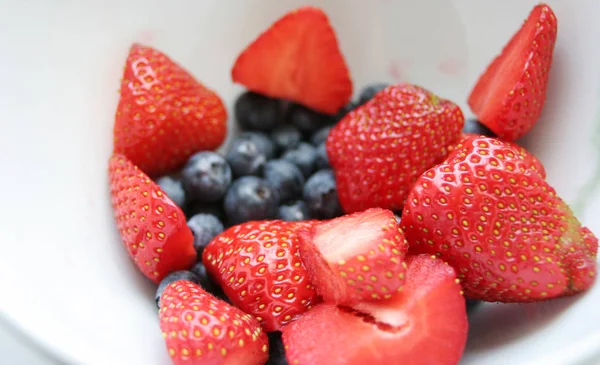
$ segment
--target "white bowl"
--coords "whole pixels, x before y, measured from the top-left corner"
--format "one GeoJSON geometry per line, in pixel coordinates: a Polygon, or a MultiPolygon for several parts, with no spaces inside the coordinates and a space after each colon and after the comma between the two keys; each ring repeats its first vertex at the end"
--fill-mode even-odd
{"type": "MultiPolygon", "coordinates": [[[[230,82],[230,68],[239,51],[273,20],[305,1],[165,1],[161,0],[53,2],[39,0],[4,3],[0,15],[0,124],[0,156],[3,173],[0,185],[4,197],[0,217],[0,307],[2,315],[44,347],[69,363],[100,365],[112,364],[149,365],[170,363],[159,331],[153,299],[154,286],[135,270],[118,238],[109,203],[106,166],[112,145],[111,134],[120,75],[129,45],[136,40],[160,49],[189,69],[199,80],[217,90],[230,104],[240,89],[230,82]]],[[[531,0],[490,1],[472,0],[436,0],[307,1],[324,8],[337,32],[357,89],[372,81],[407,81],[417,83],[461,104],[469,115],[465,101],[471,86],[489,61],[516,30],[537,1],[531,0]]],[[[582,221],[600,234],[600,156],[599,92],[600,88],[599,1],[548,1],[559,18],[559,31],[547,102],[541,120],[526,138],[526,145],[545,163],[549,180],[566,201],[573,204],[582,221]]],[[[589,363],[600,354],[600,289],[598,285],[583,295],[541,304],[517,305],[486,305],[472,317],[470,339],[462,364],[570,364],[589,363]]]]}

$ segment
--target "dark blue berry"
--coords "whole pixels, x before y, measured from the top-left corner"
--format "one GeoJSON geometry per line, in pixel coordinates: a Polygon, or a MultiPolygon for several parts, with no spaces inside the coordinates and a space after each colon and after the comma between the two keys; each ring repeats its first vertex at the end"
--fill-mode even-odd
{"type": "Polygon", "coordinates": [[[175,271],[165,276],[159,284],[156,291],[155,298],[156,306],[161,307],[159,302],[162,295],[167,286],[172,283],[179,280],[186,280],[200,285],[200,277],[194,273],[190,271],[184,270],[178,270],[180,271],[175,271]]]}
{"type": "Polygon", "coordinates": [[[326,145],[323,141],[316,149],[316,155],[315,166],[317,170],[326,169],[326,168],[330,168],[329,161],[326,149],[326,145]]]}
{"type": "Polygon", "coordinates": [[[477,120],[475,119],[468,119],[470,120],[466,120],[463,128],[463,132],[472,134],[483,135],[489,137],[496,137],[495,133],[493,132],[488,128],[477,120]]]}
{"type": "Polygon", "coordinates": [[[279,198],[277,192],[268,184],[266,180],[253,176],[245,176],[234,181],[227,193],[225,197],[225,210],[230,223],[237,224],[248,221],[268,219],[276,217],[278,212],[279,198]]]}
{"type": "Polygon", "coordinates": [[[332,127],[323,127],[316,132],[312,135],[311,140],[312,145],[316,147],[325,142],[327,138],[332,127]]]}
{"type": "Polygon", "coordinates": [[[157,179],[156,183],[166,194],[174,203],[180,207],[184,207],[186,200],[186,195],[181,181],[170,176],[164,176],[157,179]]]}
{"type": "Polygon", "coordinates": [[[232,180],[232,172],[230,167],[224,157],[217,153],[209,151],[203,151],[195,154],[188,160],[181,173],[181,180],[189,200],[196,200],[206,202],[215,202],[222,198],[227,190],[232,180]]]}
{"type": "Polygon", "coordinates": [[[234,109],[235,117],[242,129],[252,130],[269,131],[276,127],[283,119],[283,110],[280,100],[269,98],[253,92],[248,91],[239,96],[235,104],[234,109]]]}
{"type": "Polygon", "coordinates": [[[277,152],[275,144],[267,134],[259,132],[243,132],[237,136],[233,141],[243,141],[245,140],[253,142],[256,146],[259,152],[265,155],[268,160],[274,158],[277,152]]]}
{"type": "Polygon", "coordinates": [[[260,175],[268,159],[272,158],[275,154],[273,142],[265,135],[261,133],[251,132],[244,132],[234,139],[231,144],[230,148],[226,155],[227,160],[231,166],[233,173],[236,177],[251,175],[260,175]]]}
{"type": "Polygon", "coordinates": [[[281,332],[268,332],[269,348],[269,356],[268,361],[266,365],[289,365],[285,355],[285,350],[281,336],[281,332]]]}
{"type": "Polygon", "coordinates": [[[362,105],[369,101],[370,100],[380,91],[386,88],[389,84],[385,83],[376,83],[365,86],[362,90],[359,95],[358,101],[358,105],[362,105]]]}
{"type": "Polygon", "coordinates": [[[198,214],[210,214],[215,216],[222,221],[226,218],[223,206],[223,201],[222,200],[212,203],[207,203],[199,201],[188,202],[185,210],[186,216],[188,219],[198,214]]]}
{"type": "Polygon", "coordinates": [[[292,125],[287,124],[278,127],[271,133],[271,137],[277,147],[280,151],[284,151],[288,149],[296,148],[302,139],[302,134],[297,128],[292,125]]]}
{"type": "Polygon", "coordinates": [[[298,200],[284,204],[279,207],[279,219],[286,221],[304,221],[310,219],[310,215],[306,204],[303,200],[298,200]]]}
{"type": "Polygon", "coordinates": [[[348,104],[341,108],[338,112],[334,117],[334,120],[337,122],[344,118],[345,116],[357,107],[359,106],[353,102],[349,102],[348,104]]]}
{"type": "Polygon", "coordinates": [[[339,202],[334,174],[332,170],[328,169],[324,169],[317,172],[310,177],[304,186],[303,192],[304,200],[308,206],[309,212],[312,218],[321,219],[330,219],[338,216],[342,214],[342,210],[339,202]]]}
{"type": "Polygon", "coordinates": [[[330,124],[333,122],[333,118],[324,114],[322,114],[297,104],[293,104],[288,111],[288,121],[306,135],[310,136],[320,128],[330,124]]]}
{"type": "Polygon", "coordinates": [[[267,163],[264,169],[264,178],[278,193],[280,201],[283,202],[300,197],[302,194],[302,190],[305,180],[303,175],[297,166],[289,161],[280,159],[278,160],[273,160],[267,163]]]}
{"type": "Polygon", "coordinates": [[[402,222],[401,221],[401,213],[395,213],[395,218],[398,223],[402,222]]]}
{"type": "Polygon", "coordinates": [[[197,262],[190,270],[192,272],[199,278],[199,284],[203,289],[212,294],[222,299],[227,299],[220,287],[211,280],[205,267],[201,261],[197,262]]]}
{"type": "Polygon", "coordinates": [[[199,257],[201,257],[203,250],[214,237],[223,232],[224,228],[223,223],[216,216],[209,214],[196,214],[187,221],[187,224],[194,236],[194,246],[199,257]]]}
{"type": "Polygon", "coordinates": [[[315,164],[317,155],[316,150],[313,146],[305,142],[301,142],[295,149],[291,149],[287,151],[283,154],[281,158],[290,162],[296,165],[300,170],[305,177],[307,177],[311,175],[315,168],[315,164]]]}
{"type": "Polygon", "coordinates": [[[482,304],[482,302],[478,300],[466,299],[466,309],[468,313],[469,313],[473,312],[476,308],[482,304]]]}

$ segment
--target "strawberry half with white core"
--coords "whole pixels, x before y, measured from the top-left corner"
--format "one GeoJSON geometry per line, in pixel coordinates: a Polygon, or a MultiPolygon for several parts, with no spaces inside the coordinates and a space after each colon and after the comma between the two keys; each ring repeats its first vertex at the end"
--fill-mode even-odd
{"type": "Polygon", "coordinates": [[[340,304],[354,303],[366,300],[386,299],[402,289],[405,279],[406,264],[404,262],[404,256],[408,249],[408,245],[393,213],[388,210],[376,208],[344,216],[316,225],[311,228],[299,232],[301,258],[309,271],[313,283],[324,300],[340,304]]]}
{"type": "Polygon", "coordinates": [[[199,286],[189,281],[179,280],[169,285],[165,290],[161,298],[160,321],[160,326],[169,354],[174,365],[264,365],[268,357],[268,339],[258,322],[250,315],[246,314],[239,309],[210,295],[199,286]]]}
{"type": "Polygon", "coordinates": [[[193,236],[187,225],[185,216],[181,209],[145,174],[135,165],[123,155],[114,154],[109,161],[109,180],[111,192],[112,204],[118,228],[123,242],[136,265],[142,273],[157,284],[170,272],[189,268],[196,262],[196,252],[193,245],[193,236]]]}
{"type": "Polygon", "coordinates": [[[501,138],[510,141],[516,140],[529,131],[538,119],[546,100],[546,92],[557,34],[557,19],[551,8],[545,4],[540,4],[533,9],[528,18],[520,29],[505,47],[500,55],[492,61],[471,92],[468,102],[472,110],[477,116],[480,121],[501,138]]]}
{"type": "Polygon", "coordinates": [[[327,16],[321,9],[308,6],[291,11],[275,22],[245,49],[238,57],[232,70],[232,79],[253,91],[270,97],[290,100],[322,113],[335,114],[350,100],[352,93],[352,84],[344,58],[340,50],[336,36],[327,16]]]}
{"type": "Polygon", "coordinates": [[[410,245],[410,253],[425,253],[438,256],[455,268],[468,298],[489,301],[512,302],[531,302],[574,294],[590,288],[596,276],[596,255],[598,248],[598,239],[581,224],[540,173],[537,160],[521,153],[521,149],[499,140],[480,136],[469,139],[449,156],[447,161],[427,171],[416,183],[409,196],[402,215],[401,225],[410,245]]]}
{"type": "Polygon", "coordinates": [[[348,307],[340,307],[327,303],[320,304],[297,321],[283,328],[282,332],[288,363],[298,365],[326,364],[331,365],[387,365],[391,364],[416,365],[456,365],[461,357],[466,343],[468,324],[464,299],[453,269],[442,261],[425,255],[407,257],[406,282],[402,293],[396,293],[388,300],[364,302],[348,307]]]}

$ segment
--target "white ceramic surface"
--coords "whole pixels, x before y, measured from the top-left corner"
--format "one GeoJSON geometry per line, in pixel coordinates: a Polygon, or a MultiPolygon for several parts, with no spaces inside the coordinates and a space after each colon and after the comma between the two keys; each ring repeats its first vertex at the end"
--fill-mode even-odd
{"type": "MultiPolygon", "coordinates": [[[[106,164],[111,148],[111,132],[120,74],[129,45],[136,40],[163,50],[231,102],[240,89],[231,84],[228,72],[238,52],[265,27],[286,11],[306,2],[319,5],[327,11],[337,31],[357,89],[368,82],[382,80],[416,82],[464,105],[468,91],[482,69],[523,21],[535,0],[480,0],[274,1],[264,0],[242,1],[205,0],[197,1],[129,0],[82,1],[0,0],[0,164],[2,168],[0,218],[0,311],[8,320],[41,345],[71,364],[163,365],[169,363],[160,334],[153,300],[153,286],[136,272],[118,239],[109,205],[106,164]]],[[[559,19],[559,35],[544,116],[524,142],[546,165],[549,180],[567,201],[574,204],[584,223],[600,234],[600,102],[599,0],[549,0],[559,19]]],[[[463,364],[590,364],[600,353],[600,284],[589,292],[577,297],[541,304],[519,305],[487,305],[475,314],[463,364]]]]}

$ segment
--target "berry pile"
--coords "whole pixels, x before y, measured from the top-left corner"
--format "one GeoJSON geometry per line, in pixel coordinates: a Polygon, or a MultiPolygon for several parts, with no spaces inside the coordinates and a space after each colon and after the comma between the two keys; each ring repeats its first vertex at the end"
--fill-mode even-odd
{"type": "Polygon", "coordinates": [[[223,143],[227,132],[227,112],[220,98],[167,56],[152,48],[134,43],[127,58],[114,129],[114,153],[109,162],[111,198],[121,238],[138,269],[158,286],[155,298],[166,346],[174,364],[307,365],[385,364],[394,363],[448,365],[459,362],[467,340],[467,313],[481,301],[525,303],[572,295],[589,289],[596,277],[597,238],[579,222],[547,181],[542,163],[513,141],[526,133],[537,120],[543,107],[557,28],[556,17],[548,5],[536,5],[527,20],[477,82],[468,101],[478,120],[466,120],[458,105],[416,85],[375,83],[362,89],[352,101],[352,81],[334,31],[326,15],[318,8],[304,7],[284,15],[241,52],[232,69],[232,79],[249,89],[236,99],[233,116],[242,132],[235,136],[223,154],[213,151],[223,143]]]}

